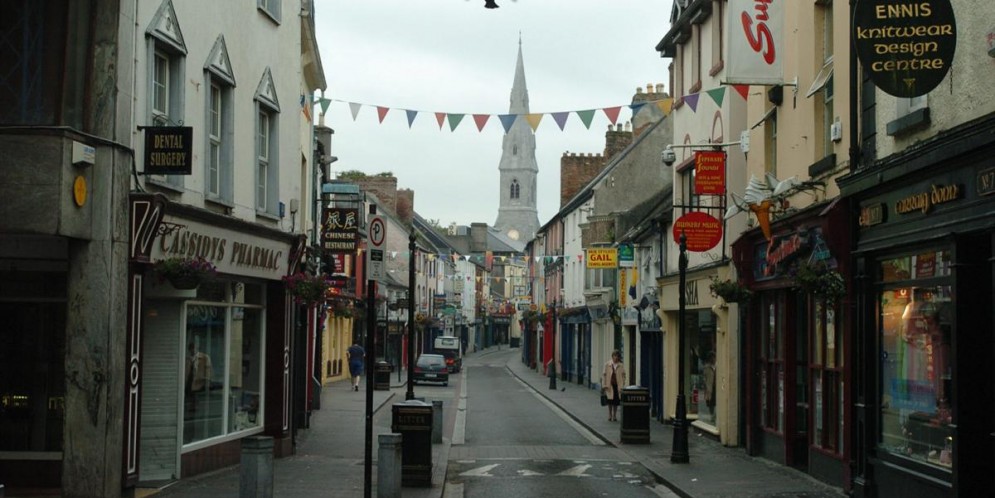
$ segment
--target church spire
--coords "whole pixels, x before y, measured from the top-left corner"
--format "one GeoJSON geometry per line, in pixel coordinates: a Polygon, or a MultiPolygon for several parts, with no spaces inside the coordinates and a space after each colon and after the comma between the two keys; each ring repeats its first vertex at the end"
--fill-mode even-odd
{"type": "Polygon", "coordinates": [[[500,181],[498,187],[500,191],[500,202],[498,216],[495,227],[512,239],[523,242],[531,240],[540,226],[538,221],[536,199],[538,165],[535,156],[536,145],[534,132],[525,119],[529,111],[528,93],[525,78],[522,42],[520,33],[516,66],[510,99],[510,113],[519,116],[504,136],[502,142],[502,155],[499,166],[500,181]]]}
{"type": "Polygon", "coordinates": [[[529,113],[529,102],[525,76],[523,55],[521,33],[519,34],[519,43],[516,67],[512,90],[511,92],[509,113],[523,115],[529,113]]]}

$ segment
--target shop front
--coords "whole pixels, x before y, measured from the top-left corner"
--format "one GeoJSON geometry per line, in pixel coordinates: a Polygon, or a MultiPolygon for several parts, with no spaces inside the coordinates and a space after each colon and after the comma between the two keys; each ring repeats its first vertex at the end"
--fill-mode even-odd
{"type": "MultiPolygon", "coordinates": [[[[684,390],[688,419],[694,429],[718,439],[721,434],[719,409],[728,403],[722,396],[729,390],[720,390],[723,384],[720,380],[728,377],[729,372],[722,371],[720,359],[731,353],[725,343],[726,333],[720,335],[717,325],[717,317],[711,308],[717,302],[709,293],[708,287],[711,277],[715,275],[716,267],[687,273],[685,289],[684,345],[681,351],[677,332],[663,334],[664,366],[666,372],[664,390],[675,395],[664,400],[665,411],[672,417],[676,415],[676,394],[679,390],[678,382],[679,354],[684,355],[684,390]]],[[[660,328],[669,331],[679,331],[679,288],[677,276],[661,279],[661,302],[664,315],[660,328]]]]}
{"type": "Polygon", "coordinates": [[[136,297],[131,312],[136,318],[135,334],[129,341],[131,376],[128,394],[133,412],[129,414],[135,470],[141,481],[179,479],[235,464],[240,458],[240,439],[254,434],[274,437],[277,457],[291,454],[294,351],[307,345],[294,343],[294,325],[311,322],[284,292],[281,278],[296,270],[295,258],[303,249],[302,241],[292,235],[183,205],[169,203],[160,197],[135,194],[132,199],[133,243],[131,283],[136,297]],[[217,271],[197,282],[172,282],[156,272],[154,263],[172,258],[208,261],[217,271]]]}
{"type": "Polygon", "coordinates": [[[770,241],[758,230],[747,232],[733,246],[740,282],[750,288],[752,295],[748,303],[739,303],[745,326],[746,380],[746,447],[748,452],[804,471],[834,486],[847,487],[848,475],[847,420],[851,365],[850,344],[847,323],[849,300],[846,293],[848,266],[845,256],[849,246],[847,218],[844,203],[835,200],[814,205],[773,222],[770,241]]]}
{"type": "Polygon", "coordinates": [[[855,172],[839,182],[858,214],[854,258],[857,306],[855,358],[859,363],[855,398],[854,492],[855,496],[912,497],[990,496],[995,486],[995,371],[993,329],[993,265],[995,251],[995,137],[991,133],[995,119],[988,117],[916,147],[914,152],[905,152],[886,158],[868,170],[855,172]]]}

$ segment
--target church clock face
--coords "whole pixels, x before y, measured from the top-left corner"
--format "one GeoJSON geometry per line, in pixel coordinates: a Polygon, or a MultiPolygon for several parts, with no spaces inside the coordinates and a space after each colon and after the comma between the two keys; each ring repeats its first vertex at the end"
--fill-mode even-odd
{"type": "Polygon", "coordinates": [[[507,234],[510,239],[518,241],[520,237],[520,233],[515,229],[510,229],[507,234]]]}

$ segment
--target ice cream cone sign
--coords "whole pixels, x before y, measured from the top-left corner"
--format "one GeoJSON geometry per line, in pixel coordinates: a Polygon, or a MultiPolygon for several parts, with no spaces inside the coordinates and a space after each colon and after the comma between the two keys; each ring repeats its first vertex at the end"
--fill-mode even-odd
{"type": "Polygon", "coordinates": [[[758,204],[749,204],[748,206],[750,211],[753,212],[757,219],[759,227],[767,240],[771,239],[770,213],[774,203],[769,199],[765,199],[758,204]]]}

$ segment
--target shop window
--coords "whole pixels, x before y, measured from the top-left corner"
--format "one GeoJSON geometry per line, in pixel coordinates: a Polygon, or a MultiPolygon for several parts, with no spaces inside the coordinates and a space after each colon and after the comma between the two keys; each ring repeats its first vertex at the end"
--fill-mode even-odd
{"type": "Polygon", "coordinates": [[[760,400],[761,408],[760,418],[761,426],[768,430],[783,434],[785,417],[785,375],[784,346],[786,302],[786,294],[782,292],[763,293],[762,302],[762,321],[760,329],[762,374],[760,380],[760,400]]]}
{"type": "Polygon", "coordinates": [[[947,469],[952,468],[952,452],[956,407],[951,388],[951,346],[954,333],[952,323],[954,297],[948,279],[950,275],[950,259],[948,251],[932,251],[883,261],[879,268],[883,286],[879,294],[880,360],[880,424],[879,447],[889,453],[947,469]]]}
{"type": "Polygon", "coordinates": [[[691,310],[686,313],[685,331],[687,335],[686,368],[686,378],[689,379],[686,396],[689,401],[687,405],[688,414],[696,416],[698,421],[714,426],[717,422],[716,415],[716,324],[715,315],[709,310],[691,310]]]}
{"type": "Polygon", "coordinates": [[[198,290],[198,299],[220,300],[225,302],[190,305],[186,306],[186,328],[185,337],[183,437],[184,445],[256,428],[262,426],[263,308],[252,303],[261,302],[260,286],[221,282],[198,290]]]}
{"type": "Polygon", "coordinates": [[[835,305],[825,300],[813,298],[810,302],[810,310],[812,339],[811,387],[814,406],[812,416],[812,446],[838,454],[842,454],[844,446],[843,435],[844,412],[843,408],[843,369],[844,363],[843,342],[835,305]]]}
{"type": "Polygon", "coordinates": [[[63,430],[65,414],[65,296],[64,273],[29,273],[0,274],[5,286],[20,289],[20,295],[9,301],[0,303],[0,316],[4,317],[5,330],[0,335],[0,430],[0,452],[30,452],[42,459],[56,458],[63,449],[63,430]]]}

